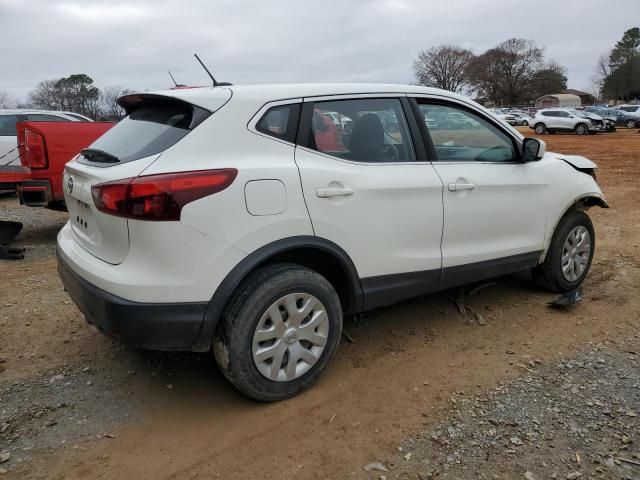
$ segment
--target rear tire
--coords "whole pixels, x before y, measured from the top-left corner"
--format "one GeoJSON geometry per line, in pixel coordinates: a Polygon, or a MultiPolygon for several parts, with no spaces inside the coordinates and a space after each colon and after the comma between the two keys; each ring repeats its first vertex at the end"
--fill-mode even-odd
{"type": "Polygon", "coordinates": [[[558,224],[553,236],[544,262],[533,269],[532,273],[538,284],[544,288],[556,292],[566,292],[577,288],[587,276],[591,265],[595,249],[595,234],[593,225],[588,215],[582,211],[571,209],[563,217],[558,224]]]}
{"type": "Polygon", "coordinates": [[[342,310],[339,298],[334,288],[323,276],[312,270],[293,264],[280,263],[266,266],[255,271],[238,287],[221,319],[215,335],[213,347],[216,360],[226,378],[243,393],[253,399],[267,402],[283,400],[294,396],[310,387],[318,378],[336,352],[342,333],[342,310]]]}
{"type": "Polygon", "coordinates": [[[545,133],[546,132],[546,128],[544,124],[543,123],[539,123],[535,125],[534,130],[536,133],[537,134],[541,135],[545,133]]]}

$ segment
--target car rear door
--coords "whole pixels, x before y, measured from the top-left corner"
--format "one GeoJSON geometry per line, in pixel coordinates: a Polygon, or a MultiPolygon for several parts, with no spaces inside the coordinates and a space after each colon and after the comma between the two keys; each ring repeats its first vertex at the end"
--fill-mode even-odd
{"type": "Polygon", "coordinates": [[[536,264],[542,251],[546,223],[545,192],[548,187],[541,162],[521,163],[517,143],[510,133],[488,115],[458,102],[422,97],[414,99],[418,118],[449,111],[459,112],[470,120],[472,128],[427,130],[428,140],[435,152],[434,167],[444,184],[443,202],[444,206],[444,223],[442,249],[443,267],[441,287],[464,283],[536,264]]]}
{"type": "Polygon", "coordinates": [[[300,174],[305,198],[315,234],[333,242],[346,251],[353,262],[361,279],[365,308],[371,308],[434,290],[438,284],[441,266],[442,206],[442,183],[426,155],[415,120],[406,116],[408,105],[406,97],[373,95],[369,96],[305,99],[295,155],[300,174]],[[327,130],[324,112],[337,112],[353,120],[348,129],[337,128],[327,130]],[[327,135],[337,136],[330,140],[327,135]]]}

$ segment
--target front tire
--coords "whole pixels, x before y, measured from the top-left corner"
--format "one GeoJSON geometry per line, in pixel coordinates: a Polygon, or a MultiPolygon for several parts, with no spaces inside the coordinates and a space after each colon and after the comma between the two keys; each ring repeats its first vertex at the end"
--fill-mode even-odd
{"type": "Polygon", "coordinates": [[[627,129],[631,129],[635,128],[636,124],[637,123],[633,120],[628,120],[625,124],[625,125],[627,129]]]}
{"type": "Polygon", "coordinates": [[[583,211],[572,209],[564,215],[558,224],[553,236],[544,262],[533,269],[533,275],[542,287],[555,292],[565,292],[570,291],[578,287],[586,277],[591,265],[595,249],[595,234],[593,225],[588,215],[583,211]]]}
{"type": "Polygon", "coordinates": [[[342,310],[339,298],[333,286],[322,276],[316,272],[298,265],[281,263],[266,266],[255,271],[238,288],[224,314],[216,333],[213,348],[216,360],[226,378],[238,389],[251,398],[261,401],[278,401],[294,396],[310,387],[318,378],[336,352],[342,332],[342,310]]]}
{"type": "Polygon", "coordinates": [[[575,128],[575,133],[578,135],[587,135],[589,132],[587,125],[586,125],[583,123],[579,123],[575,128]]]}

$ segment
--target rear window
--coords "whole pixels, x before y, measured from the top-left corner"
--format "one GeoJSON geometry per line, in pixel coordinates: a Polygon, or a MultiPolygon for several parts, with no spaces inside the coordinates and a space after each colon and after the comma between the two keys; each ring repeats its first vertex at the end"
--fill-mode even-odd
{"type": "Polygon", "coordinates": [[[143,104],[130,113],[123,119],[86,149],[82,151],[83,155],[79,158],[79,162],[94,164],[104,162],[104,166],[128,162],[161,153],[179,141],[211,114],[209,111],[185,102],[168,100],[143,104]]]}
{"type": "Polygon", "coordinates": [[[640,109],[640,107],[638,106],[622,106],[624,107],[619,107],[621,111],[622,110],[628,112],[635,112],[640,109]]]}
{"type": "Polygon", "coordinates": [[[0,115],[0,136],[16,136],[16,129],[17,115],[0,115]]]}

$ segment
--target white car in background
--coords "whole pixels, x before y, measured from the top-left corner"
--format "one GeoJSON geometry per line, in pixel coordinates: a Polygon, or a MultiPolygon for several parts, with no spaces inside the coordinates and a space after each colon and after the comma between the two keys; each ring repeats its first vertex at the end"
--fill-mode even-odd
{"type": "Polygon", "coordinates": [[[640,105],[623,105],[616,107],[618,109],[634,115],[640,117],[640,105]]]}
{"type": "Polygon", "coordinates": [[[608,207],[595,178],[596,165],[585,157],[548,153],[542,140],[526,138],[466,97],[441,90],[416,86],[372,84],[304,84],[208,87],[127,95],[118,100],[128,115],[66,165],[63,181],[70,218],[57,237],[58,270],[65,288],[87,320],[105,334],[134,346],[165,350],[212,351],[225,377],[246,395],[265,402],[286,399],[310,387],[331,361],[340,343],[343,316],[474,281],[530,269],[543,287],[563,293],[577,288],[588,274],[595,248],[595,232],[586,211],[593,206],[608,207]],[[347,137],[338,128],[327,130],[313,118],[334,111],[354,121],[347,137]],[[445,118],[452,114],[463,117],[476,128],[428,129],[426,118],[445,118]]]}
{"type": "Polygon", "coordinates": [[[523,126],[529,126],[529,125],[531,121],[531,117],[527,114],[523,112],[514,111],[510,111],[509,114],[514,116],[515,117],[517,122],[516,125],[523,126]]]}
{"type": "Polygon", "coordinates": [[[94,121],[82,115],[70,112],[52,111],[28,109],[0,109],[0,172],[5,172],[12,169],[20,168],[20,163],[17,146],[16,123],[24,121],[59,121],[91,122],[94,121]]]}
{"type": "Polygon", "coordinates": [[[519,123],[515,115],[512,114],[503,110],[497,109],[492,109],[491,112],[499,118],[503,120],[509,124],[510,125],[514,126],[519,125],[519,123]]]}
{"type": "Polygon", "coordinates": [[[568,132],[572,131],[579,135],[592,134],[603,131],[605,127],[603,118],[594,114],[587,115],[587,113],[569,108],[547,108],[539,110],[533,118],[530,124],[530,128],[534,129],[537,134],[552,133],[560,131],[568,132]]]}

